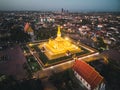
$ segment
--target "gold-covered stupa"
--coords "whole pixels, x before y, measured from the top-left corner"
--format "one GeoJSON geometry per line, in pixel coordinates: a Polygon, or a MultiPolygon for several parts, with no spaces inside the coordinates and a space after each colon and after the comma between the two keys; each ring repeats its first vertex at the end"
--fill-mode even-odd
{"type": "Polygon", "coordinates": [[[49,41],[47,42],[41,43],[39,46],[39,47],[41,50],[44,46],[45,52],[44,51],[45,54],[48,58],[50,60],[65,56],[66,56],[67,51],[68,52],[72,54],[73,53],[81,52],[81,49],[77,46],[71,42],[72,41],[68,39],[70,38],[62,38],[61,35],[60,26],[58,26],[57,37],[54,39],[49,39],[49,41]]]}

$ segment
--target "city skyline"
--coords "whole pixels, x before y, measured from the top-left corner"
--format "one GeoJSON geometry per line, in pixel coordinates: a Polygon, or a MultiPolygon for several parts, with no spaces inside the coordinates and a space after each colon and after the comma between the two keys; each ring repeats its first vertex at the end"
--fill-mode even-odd
{"type": "Polygon", "coordinates": [[[74,0],[76,1],[72,0],[47,0],[41,1],[43,0],[18,0],[20,1],[16,0],[9,0],[11,1],[5,0],[0,0],[0,10],[4,11],[5,10],[38,10],[55,11],[61,10],[61,8],[63,8],[70,11],[120,11],[120,4],[119,6],[120,1],[118,0],[74,0]]]}

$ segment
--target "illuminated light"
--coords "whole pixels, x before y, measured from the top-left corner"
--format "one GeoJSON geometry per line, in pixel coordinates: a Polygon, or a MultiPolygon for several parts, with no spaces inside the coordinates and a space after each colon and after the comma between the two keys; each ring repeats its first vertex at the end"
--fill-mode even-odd
{"type": "Polygon", "coordinates": [[[30,47],[34,45],[30,43],[29,45],[30,47]]]}
{"type": "Polygon", "coordinates": [[[63,27],[64,26],[59,27],[62,29],[63,27]]]}
{"type": "Polygon", "coordinates": [[[69,38],[67,37],[65,37],[65,40],[69,40],[69,38]]]}
{"type": "Polygon", "coordinates": [[[26,51],[24,50],[25,55],[26,53],[26,51]]]}
{"type": "Polygon", "coordinates": [[[42,44],[45,46],[46,44],[47,43],[42,44]]]}
{"type": "Polygon", "coordinates": [[[64,28],[66,25],[67,24],[64,24],[64,28]]]}
{"type": "Polygon", "coordinates": [[[53,69],[53,66],[49,67],[52,69],[53,69]]]}
{"type": "Polygon", "coordinates": [[[77,49],[78,49],[78,47],[74,47],[77,49]]]}

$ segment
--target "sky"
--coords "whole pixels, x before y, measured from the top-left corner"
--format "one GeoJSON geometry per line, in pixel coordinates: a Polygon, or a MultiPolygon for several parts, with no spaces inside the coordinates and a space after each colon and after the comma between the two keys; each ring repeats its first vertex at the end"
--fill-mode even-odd
{"type": "Polygon", "coordinates": [[[61,10],[61,8],[72,11],[120,11],[120,0],[0,0],[0,10],[48,10],[46,11],[53,10],[61,10]]]}

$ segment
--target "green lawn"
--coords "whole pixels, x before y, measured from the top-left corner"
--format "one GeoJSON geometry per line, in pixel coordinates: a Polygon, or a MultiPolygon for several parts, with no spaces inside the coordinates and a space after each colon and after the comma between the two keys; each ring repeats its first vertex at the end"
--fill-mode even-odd
{"type": "Polygon", "coordinates": [[[35,72],[41,69],[39,64],[38,63],[35,59],[34,56],[30,55],[32,56],[27,56],[26,58],[28,63],[30,67],[32,72],[35,72]]]}

